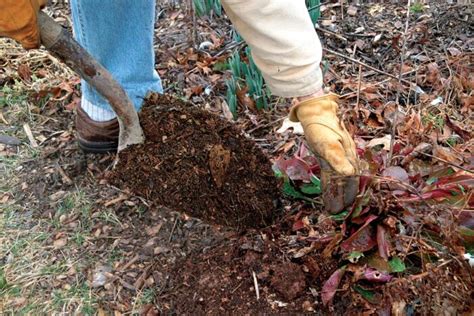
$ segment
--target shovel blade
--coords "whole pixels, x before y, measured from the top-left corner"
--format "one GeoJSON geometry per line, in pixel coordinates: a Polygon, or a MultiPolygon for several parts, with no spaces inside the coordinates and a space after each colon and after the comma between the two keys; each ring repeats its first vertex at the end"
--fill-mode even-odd
{"type": "Polygon", "coordinates": [[[321,167],[321,177],[322,195],[325,211],[334,214],[339,213],[349,206],[354,202],[359,190],[359,176],[342,176],[336,173],[324,159],[318,158],[319,163],[321,167]]]}

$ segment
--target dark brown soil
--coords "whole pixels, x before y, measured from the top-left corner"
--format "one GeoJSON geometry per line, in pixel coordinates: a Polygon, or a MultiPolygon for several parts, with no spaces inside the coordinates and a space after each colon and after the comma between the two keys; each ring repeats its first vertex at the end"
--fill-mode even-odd
{"type": "Polygon", "coordinates": [[[296,260],[284,254],[284,233],[278,237],[271,232],[279,231],[279,227],[273,227],[264,233],[258,234],[248,234],[239,238],[224,240],[217,246],[196,252],[176,264],[170,275],[170,286],[159,298],[159,302],[166,302],[166,313],[181,315],[299,315],[304,314],[327,315],[389,315],[398,309],[395,306],[408,315],[414,311],[420,315],[435,315],[443,311],[449,311],[453,314],[468,315],[461,312],[468,310],[471,302],[468,289],[461,289],[464,285],[456,279],[455,275],[471,286],[470,274],[463,263],[453,260],[441,269],[433,268],[424,273],[406,278],[400,278],[386,285],[382,284],[377,287],[375,298],[378,302],[370,304],[354,290],[354,274],[350,273],[344,277],[331,306],[324,306],[321,301],[322,286],[332,273],[339,267],[336,259],[332,256],[324,256],[324,247],[296,260]],[[458,299],[458,306],[450,306],[450,293],[463,293],[458,299]],[[255,283],[260,291],[257,299],[255,283]]]}
{"type": "Polygon", "coordinates": [[[211,222],[240,228],[268,226],[274,217],[279,194],[279,187],[268,159],[252,141],[246,138],[235,125],[212,113],[194,107],[171,97],[155,95],[148,99],[140,114],[140,118],[146,139],[145,144],[128,148],[120,153],[120,159],[111,178],[113,183],[151,201],[211,222]]]}
{"type": "MultiPolygon", "coordinates": [[[[316,280],[311,278],[311,273],[303,273],[304,266],[302,261],[298,264],[289,261],[282,256],[278,246],[274,243],[262,240],[261,235],[249,235],[233,240],[228,240],[204,253],[196,253],[181,264],[177,266],[171,276],[171,284],[172,290],[161,298],[170,303],[170,310],[180,315],[217,315],[230,314],[237,315],[295,313],[307,312],[313,310],[319,304],[315,304],[316,299],[307,288],[316,280]],[[257,300],[256,285],[260,294],[257,300]]],[[[322,272],[317,278],[327,276],[322,272]]]]}

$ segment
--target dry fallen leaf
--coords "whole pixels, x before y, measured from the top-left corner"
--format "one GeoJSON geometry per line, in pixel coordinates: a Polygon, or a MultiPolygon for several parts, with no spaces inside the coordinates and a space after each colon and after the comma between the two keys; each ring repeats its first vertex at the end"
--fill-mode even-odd
{"type": "Polygon", "coordinates": [[[18,68],[18,73],[21,79],[22,79],[27,82],[30,82],[31,80],[31,74],[32,74],[30,69],[28,65],[26,64],[21,64],[18,68]]]}
{"type": "Polygon", "coordinates": [[[146,232],[149,236],[152,236],[157,235],[161,228],[163,223],[160,223],[156,225],[151,227],[147,227],[145,228],[146,232]]]}
{"type": "Polygon", "coordinates": [[[455,164],[461,164],[463,160],[462,159],[462,158],[456,156],[454,152],[447,148],[437,145],[435,145],[433,149],[433,155],[436,156],[436,157],[455,164]]]}
{"type": "Polygon", "coordinates": [[[398,166],[390,166],[384,170],[382,174],[383,176],[391,178],[396,179],[402,182],[407,182],[409,181],[409,177],[407,172],[402,168],[398,166]]]}
{"type": "Polygon", "coordinates": [[[66,195],[67,192],[62,190],[60,190],[54,193],[49,196],[50,200],[54,202],[57,201],[66,195]]]}
{"type": "Polygon", "coordinates": [[[256,109],[255,105],[255,101],[248,95],[248,87],[246,87],[242,89],[238,89],[236,92],[237,98],[240,104],[243,106],[252,110],[254,110],[256,109]]]}
{"type": "Polygon", "coordinates": [[[225,148],[219,144],[214,146],[210,149],[209,156],[209,165],[212,176],[217,187],[221,188],[225,181],[226,172],[230,162],[231,158],[231,151],[225,148]]]}
{"type": "Polygon", "coordinates": [[[294,129],[293,130],[293,133],[299,135],[304,135],[304,132],[302,126],[300,122],[292,122],[289,118],[285,118],[283,122],[281,127],[276,132],[281,134],[283,133],[290,128],[294,129]]]}
{"type": "Polygon", "coordinates": [[[230,121],[234,119],[232,112],[231,112],[229,107],[226,101],[224,99],[221,104],[221,109],[223,114],[226,119],[230,121]]]}
{"type": "Polygon", "coordinates": [[[6,204],[8,202],[9,198],[10,198],[8,194],[4,194],[0,199],[0,205],[2,204],[6,204]]]}
{"type": "Polygon", "coordinates": [[[16,307],[18,307],[17,308],[22,306],[25,305],[26,301],[26,298],[24,297],[18,297],[14,298],[9,301],[9,305],[16,307]]]}
{"type": "Polygon", "coordinates": [[[461,51],[458,49],[454,47],[451,47],[447,48],[447,49],[452,56],[457,56],[461,55],[461,51]]]}
{"type": "Polygon", "coordinates": [[[366,146],[370,148],[373,147],[380,145],[383,145],[383,149],[388,150],[390,149],[391,137],[391,136],[392,135],[388,134],[384,136],[379,138],[375,138],[369,141],[369,142],[366,146]]]}
{"type": "Polygon", "coordinates": [[[352,5],[350,5],[347,10],[347,14],[351,16],[356,16],[358,10],[357,7],[356,7],[352,5]]]}
{"type": "Polygon", "coordinates": [[[63,247],[67,244],[67,237],[63,237],[63,238],[58,239],[53,242],[53,244],[54,248],[59,249],[63,247]]]}

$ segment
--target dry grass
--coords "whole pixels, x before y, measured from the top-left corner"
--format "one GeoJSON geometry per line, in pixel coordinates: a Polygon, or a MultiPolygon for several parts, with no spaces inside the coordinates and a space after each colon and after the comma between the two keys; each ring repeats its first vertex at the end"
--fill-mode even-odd
{"type": "Polygon", "coordinates": [[[65,95],[56,97],[48,95],[38,101],[30,96],[60,85],[65,81],[76,79],[73,73],[44,51],[36,50],[25,52],[22,48],[11,41],[2,39],[0,43],[0,61],[3,75],[10,80],[0,88],[1,123],[7,135],[16,137],[24,143],[18,147],[0,147],[0,171],[2,180],[0,186],[0,309],[4,314],[29,315],[72,313],[93,314],[97,307],[97,301],[90,289],[85,276],[77,273],[89,258],[85,258],[73,247],[80,246],[85,241],[90,233],[87,225],[90,206],[89,198],[78,188],[72,188],[56,205],[56,213],[54,217],[42,219],[32,215],[41,211],[25,187],[26,194],[18,195],[24,186],[29,164],[40,156],[43,148],[32,148],[22,128],[23,124],[28,123],[40,144],[45,122],[53,119],[42,114],[42,110],[52,101],[58,106],[64,105],[57,100],[65,95]],[[84,221],[74,234],[68,237],[68,244],[63,247],[55,247],[54,242],[63,228],[61,223],[62,219],[77,213],[84,221]],[[21,74],[22,67],[30,72],[26,79],[21,74]]]}
{"type": "MultiPolygon", "coordinates": [[[[0,315],[93,315],[99,312],[104,302],[104,289],[92,289],[91,284],[93,267],[105,264],[112,267],[129,260],[128,256],[133,255],[111,244],[115,239],[103,243],[104,238],[98,234],[105,229],[122,229],[124,220],[116,214],[116,205],[104,206],[112,193],[98,190],[96,181],[87,169],[81,172],[69,185],[63,184],[58,188],[49,188],[51,181],[62,183],[56,172],[59,165],[70,174],[81,162],[77,162],[78,149],[74,143],[71,122],[72,111],[64,108],[77,97],[78,78],[68,69],[44,51],[36,50],[26,52],[18,45],[9,40],[0,39],[0,78],[8,79],[0,88],[0,133],[18,138],[23,143],[19,146],[7,146],[0,144],[0,243],[0,315]],[[23,128],[23,124],[28,124],[39,147],[33,148],[23,128]],[[48,152],[57,147],[62,147],[60,154],[49,157],[48,152]],[[43,187],[45,192],[36,192],[43,187]],[[97,243],[102,244],[97,250],[97,243]]],[[[154,301],[155,291],[148,287],[133,292],[132,305],[124,315],[136,313],[145,305],[154,301]]],[[[84,164],[96,163],[95,157],[84,157],[84,164]]],[[[135,206],[137,214],[142,214],[142,205],[135,206]]]]}

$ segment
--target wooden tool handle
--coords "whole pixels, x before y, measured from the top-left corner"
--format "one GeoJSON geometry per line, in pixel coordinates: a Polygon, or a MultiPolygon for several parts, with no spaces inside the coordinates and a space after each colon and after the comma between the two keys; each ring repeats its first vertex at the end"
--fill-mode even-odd
{"type": "Polygon", "coordinates": [[[80,44],[75,41],[69,33],[44,12],[39,12],[38,21],[40,31],[41,41],[47,50],[73,70],[107,100],[118,117],[120,128],[119,146],[118,151],[122,150],[129,145],[143,143],[144,139],[143,133],[139,123],[138,116],[133,104],[124,90],[121,86],[104,67],[97,62],[80,44]]]}

